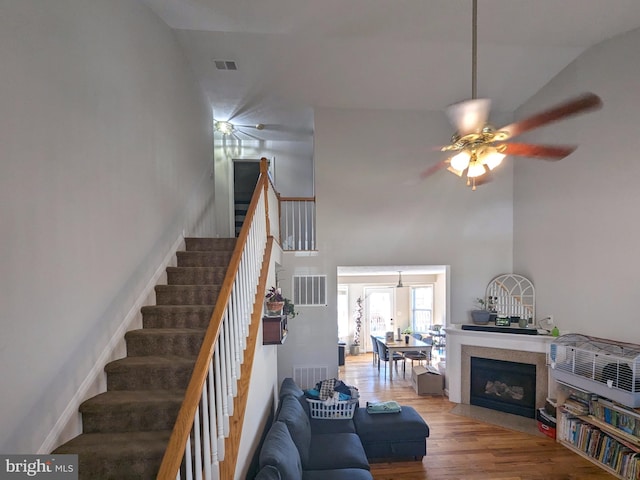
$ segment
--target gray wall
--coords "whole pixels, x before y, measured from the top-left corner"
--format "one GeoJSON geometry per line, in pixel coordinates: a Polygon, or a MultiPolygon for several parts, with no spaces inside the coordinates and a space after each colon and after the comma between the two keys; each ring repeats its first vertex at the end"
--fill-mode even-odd
{"type": "Polygon", "coordinates": [[[519,114],[529,113],[584,91],[593,91],[602,97],[605,106],[600,111],[572,119],[532,133],[527,139],[542,143],[579,144],[578,150],[561,162],[550,163],[524,159],[516,161],[514,207],[514,270],[530,277],[536,288],[538,317],[553,313],[561,332],[576,332],[640,344],[640,330],[637,326],[638,308],[638,282],[636,276],[640,268],[640,224],[638,220],[640,165],[638,154],[640,150],[640,95],[638,85],[640,74],[640,29],[606,41],[589,50],[570,65],[524,106],[519,114]]]}
{"type": "Polygon", "coordinates": [[[3,71],[0,92],[0,229],[3,241],[0,256],[0,327],[0,372],[4,387],[0,402],[0,453],[36,453],[79,388],[87,382],[94,365],[166,255],[185,230],[186,234],[212,234],[215,219],[205,208],[212,196],[212,114],[196,83],[171,31],[145,7],[129,0],[96,1],[68,0],[45,2],[34,0],[7,0],[0,7],[0,62],[3,71]]]}

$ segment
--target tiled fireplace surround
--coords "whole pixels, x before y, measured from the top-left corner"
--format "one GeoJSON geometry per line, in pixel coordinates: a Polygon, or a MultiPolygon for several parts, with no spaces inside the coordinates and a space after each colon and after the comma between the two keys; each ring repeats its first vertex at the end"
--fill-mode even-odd
{"type": "Polygon", "coordinates": [[[532,364],[536,365],[536,408],[544,406],[549,389],[549,379],[546,361],[546,354],[549,343],[554,337],[539,335],[524,335],[463,330],[457,325],[446,328],[447,342],[446,379],[449,400],[456,403],[470,404],[470,360],[472,356],[477,357],[532,364]]]}

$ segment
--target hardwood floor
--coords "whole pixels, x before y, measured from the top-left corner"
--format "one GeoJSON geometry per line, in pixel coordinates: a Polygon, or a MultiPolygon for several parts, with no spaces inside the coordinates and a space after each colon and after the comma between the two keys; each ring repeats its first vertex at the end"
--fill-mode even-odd
{"type": "Polygon", "coordinates": [[[411,386],[410,375],[411,361],[407,362],[406,378],[403,380],[401,366],[391,382],[384,374],[384,365],[379,371],[372,364],[371,353],[357,356],[347,356],[345,366],[340,367],[340,378],[346,383],[358,387],[361,397],[361,406],[368,401],[396,400],[401,404],[413,406],[423,417],[430,427],[430,436],[427,442],[427,454],[422,461],[400,461],[372,463],[371,470],[375,480],[394,480],[398,479],[415,480],[463,480],[486,479],[517,480],[557,480],[566,479],[587,480],[616,478],[547,437],[530,435],[495,426],[450,413],[455,404],[440,396],[417,396],[411,386]]]}

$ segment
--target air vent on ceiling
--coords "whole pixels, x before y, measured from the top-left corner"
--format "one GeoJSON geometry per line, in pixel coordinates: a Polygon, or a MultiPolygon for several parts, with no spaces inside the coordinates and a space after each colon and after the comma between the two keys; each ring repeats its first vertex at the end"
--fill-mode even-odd
{"type": "Polygon", "coordinates": [[[216,60],[214,59],[213,61],[215,65],[218,70],[237,70],[237,65],[234,61],[224,60],[216,60]]]}

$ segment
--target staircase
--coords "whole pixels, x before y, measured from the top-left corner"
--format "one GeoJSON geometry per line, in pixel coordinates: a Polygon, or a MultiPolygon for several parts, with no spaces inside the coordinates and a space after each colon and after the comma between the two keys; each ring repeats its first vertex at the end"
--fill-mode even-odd
{"type": "Polygon", "coordinates": [[[101,480],[105,479],[132,480],[155,479],[199,351],[236,242],[236,238],[220,239],[186,238],[186,251],[177,252],[177,267],[167,267],[167,285],[156,285],[156,305],[142,307],[143,328],[126,333],[127,357],[111,362],[104,367],[107,377],[107,391],[85,401],[80,407],[83,423],[83,433],[57,448],[53,454],[79,454],[79,480],[101,480]]]}

